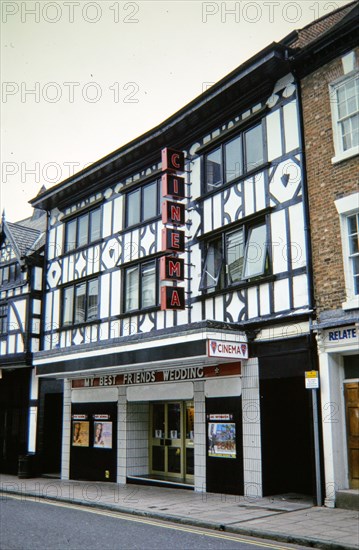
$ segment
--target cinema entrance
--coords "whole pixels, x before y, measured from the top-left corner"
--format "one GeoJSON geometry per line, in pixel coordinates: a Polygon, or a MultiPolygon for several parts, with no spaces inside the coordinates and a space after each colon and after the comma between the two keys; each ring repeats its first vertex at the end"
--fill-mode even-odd
{"type": "Polygon", "coordinates": [[[150,460],[150,478],[188,485],[194,485],[194,405],[193,401],[172,401],[170,402],[159,402],[151,403],[150,408],[149,458],[150,460]]]}

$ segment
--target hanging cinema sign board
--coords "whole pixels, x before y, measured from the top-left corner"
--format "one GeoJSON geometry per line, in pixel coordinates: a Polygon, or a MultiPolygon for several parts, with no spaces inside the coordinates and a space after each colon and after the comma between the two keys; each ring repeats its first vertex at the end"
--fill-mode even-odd
{"type": "Polygon", "coordinates": [[[162,197],[169,197],[174,199],[181,200],[185,198],[185,183],[184,178],[171,174],[167,173],[162,176],[161,180],[162,182],[162,197]]]}
{"type": "MultiPolygon", "coordinates": [[[[185,179],[177,175],[177,171],[184,171],[185,164],[184,157],[184,152],[168,148],[164,148],[161,153],[162,159],[162,168],[164,172],[161,179],[162,183],[162,197],[166,199],[162,202],[162,223],[166,226],[162,230],[162,251],[166,253],[171,253],[171,256],[163,256],[160,260],[160,275],[161,281],[184,281],[184,260],[177,257],[176,254],[182,254],[185,250],[185,231],[177,228],[185,225],[185,205],[179,202],[185,198],[185,179]],[[171,227],[167,227],[168,223],[171,227]]],[[[185,291],[183,287],[175,286],[163,286],[161,289],[161,310],[181,310],[185,309],[185,291]]]]}
{"type": "Polygon", "coordinates": [[[174,172],[179,171],[183,172],[185,167],[184,156],[184,152],[175,150],[170,148],[164,148],[161,153],[162,159],[162,170],[167,171],[174,172]]]}
{"type": "Polygon", "coordinates": [[[160,258],[160,272],[161,280],[179,280],[184,281],[184,259],[179,258],[170,256],[164,256],[160,258]]]}
{"type": "Polygon", "coordinates": [[[161,310],[181,310],[185,309],[185,292],[183,287],[170,287],[166,286],[161,288],[161,310]]]}
{"type": "Polygon", "coordinates": [[[182,227],[185,223],[185,208],[184,204],[179,203],[167,200],[162,203],[162,220],[163,224],[181,225],[182,227]]]}
{"type": "Polygon", "coordinates": [[[162,231],[162,252],[168,252],[183,253],[185,249],[185,232],[181,230],[169,228],[163,228],[162,231]]]}

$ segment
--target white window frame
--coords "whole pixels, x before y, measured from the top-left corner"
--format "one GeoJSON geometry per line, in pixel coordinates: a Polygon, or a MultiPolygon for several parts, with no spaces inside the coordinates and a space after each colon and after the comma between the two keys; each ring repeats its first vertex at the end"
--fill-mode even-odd
{"type": "Polygon", "coordinates": [[[332,159],[332,163],[335,164],[359,154],[359,146],[355,146],[345,151],[343,150],[342,141],[342,137],[339,126],[340,125],[338,109],[337,94],[337,89],[348,81],[359,79],[358,72],[355,70],[329,85],[329,95],[331,107],[332,122],[333,136],[335,155],[332,159]]]}
{"type": "Polygon", "coordinates": [[[345,279],[346,297],[346,301],[342,305],[344,310],[359,308],[359,295],[354,294],[354,279],[350,260],[350,256],[348,232],[348,217],[359,212],[359,192],[358,192],[334,201],[337,210],[340,217],[340,223],[342,246],[344,275],[345,279]]]}

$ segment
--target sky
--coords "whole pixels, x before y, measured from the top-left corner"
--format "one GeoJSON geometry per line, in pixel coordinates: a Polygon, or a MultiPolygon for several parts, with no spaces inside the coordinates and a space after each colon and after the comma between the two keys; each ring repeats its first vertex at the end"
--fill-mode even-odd
{"type": "Polygon", "coordinates": [[[337,8],[347,4],[350,0],[303,0],[291,1],[281,0],[210,2],[193,0],[163,1],[142,0],[134,2],[108,0],[28,1],[3,1],[1,5],[1,167],[0,212],[4,210],[8,221],[18,221],[31,215],[32,209],[28,203],[39,191],[42,186],[49,188],[147,131],[174,113],[264,47],[337,8]]]}

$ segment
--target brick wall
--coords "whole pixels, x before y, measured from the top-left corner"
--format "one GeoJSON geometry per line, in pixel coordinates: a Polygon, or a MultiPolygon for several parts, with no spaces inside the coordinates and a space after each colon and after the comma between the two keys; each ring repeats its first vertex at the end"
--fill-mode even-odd
{"type": "MultiPolygon", "coordinates": [[[[334,144],[333,139],[329,85],[344,75],[340,56],[303,79],[301,86],[302,90],[303,113],[307,168],[307,179],[311,225],[311,231],[315,300],[318,313],[328,310],[338,310],[346,299],[339,217],[334,203],[336,199],[358,192],[358,156],[333,165],[331,160],[334,156],[334,144]]],[[[359,59],[359,47],[356,51],[356,58],[359,59]]]]}

